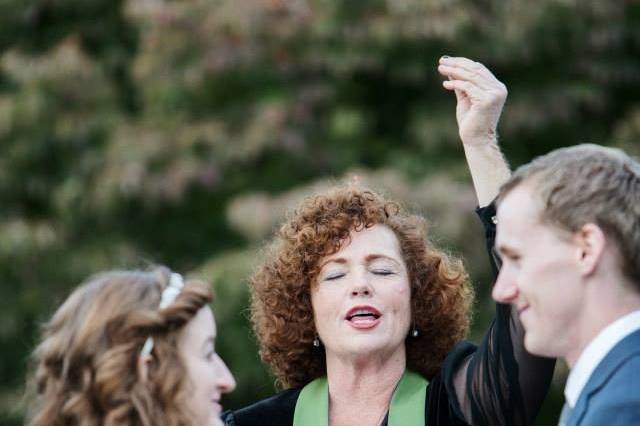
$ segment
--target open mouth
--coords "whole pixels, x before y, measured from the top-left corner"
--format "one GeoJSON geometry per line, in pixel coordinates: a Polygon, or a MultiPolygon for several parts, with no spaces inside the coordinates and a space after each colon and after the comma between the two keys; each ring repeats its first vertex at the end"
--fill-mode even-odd
{"type": "Polygon", "coordinates": [[[382,315],[376,308],[369,306],[358,306],[349,310],[346,315],[345,319],[354,325],[369,325],[376,324],[382,315]]]}

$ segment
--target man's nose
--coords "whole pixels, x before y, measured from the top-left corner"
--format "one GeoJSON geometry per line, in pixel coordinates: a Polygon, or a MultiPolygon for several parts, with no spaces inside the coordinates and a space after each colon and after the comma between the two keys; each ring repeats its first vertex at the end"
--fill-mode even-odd
{"type": "Polygon", "coordinates": [[[492,296],[495,301],[501,303],[510,303],[514,302],[518,294],[518,289],[516,285],[514,280],[510,278],[508,274],[504,273],[503,269],[499,274],[495,284],[492,290],[492,296]]]}

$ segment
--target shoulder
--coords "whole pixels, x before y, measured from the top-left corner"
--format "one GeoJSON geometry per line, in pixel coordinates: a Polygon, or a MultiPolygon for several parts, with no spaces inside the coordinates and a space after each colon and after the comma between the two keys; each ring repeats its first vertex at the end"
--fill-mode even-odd
{"type": "Polygon", "coordinates": [[[615,398],[621,400],[634,400],[640,403],[640,386],[637,385],[640,383],[640,349],[621,362],[598,391],[597,394],[606,397],[615,395],[615,398]]]}
{"type": "Polygon", "coordinates": [[[427,416],[429,420],[426,424],[445,425],[454,425],[465,424],[461,406],[457,396],[456,387],[456,379],[460,370],[476,351],[478,347],[469,341],[461,341],[450,351],[444,361],[441,369],[430,381],[427,394],[427,416]]]}
{"type": "Polygon", "coordinates": [[[607,355],[596,369],[588,383],[586,389],[595,396],[602,394],[605,396],[613,394],[620,398],[636,398],[640,397],[640,387],[638,383],[640,379],[640,329],[618,343],[607,355]],[[634,389],[634,392],[626,393],[629,389],[634,389]]]}
{"type": "Polygon", "coordinates": [[[617,367],[599,389],[592,394],[589,402],[584,424],[589,425],[603,424],[614,425],[640,424],[640,385],[640,351],[632,354],[621,363],[617,367]]]}
{"type": "Polygon", "coordinates": [[[468,341],[460,341],[453,347],[447,355],[442,365],[441,372],[445,382],[453,382],[453,380],[460,368],[463,367],[464,363],[470,360],[470,357],[476,353],[478,349],[476,345],[468,341]]]}
{"type": "Polygon", "coordinates": [[[292,425],[296,402],[301,391],[300,387],[283,391],[271,397],[264,399],[246,407],[232,411],[228,411],[223,414],[223,418],[226,424],[230,426],[249,426],[258,425],[262,426],[279,425],[292,425]]]}

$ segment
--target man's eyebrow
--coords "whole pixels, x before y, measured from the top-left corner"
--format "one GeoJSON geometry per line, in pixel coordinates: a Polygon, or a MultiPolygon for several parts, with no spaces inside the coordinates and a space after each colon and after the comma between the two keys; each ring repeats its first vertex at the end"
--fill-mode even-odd
{"type": "Polygon", "coordinates": [[[496,245],[496,249],[500,254],[507,255],[512,255],[517,254],[516,250],[503,243],[500,243],[496,245]]]}

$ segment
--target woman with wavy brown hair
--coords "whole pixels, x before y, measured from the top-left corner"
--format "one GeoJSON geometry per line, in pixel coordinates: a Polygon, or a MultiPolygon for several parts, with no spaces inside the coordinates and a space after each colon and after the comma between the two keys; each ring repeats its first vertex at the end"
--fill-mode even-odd
{"type": "MultiPolygon", "coordinates": [[[[355,186],[339,187],[306,199],[277,233],[266,254],[266,259],[251,279],[253,325],[260,347],[260,353],[284,390],[277,395],[224,416],[228,426],[323,426],[526,425],[532,423],[550,383],[554,362],[528,355],[523,349],[522,330],[517,314],[506,305],[498,305],[496,318],[480,346],[462,341],[468,332],[472,292],[463,264],[434,246],[426,232],[425,220],[373,191],[355,186]]],[[[438,70],[449,79],[443,85],[456,93],[459,130],[481,208],[479,214],[485,227],[488,247],[492,248],[495,231],[493,199],[510,173],[496,142],[495,131],[507,90],[484,66],[464,58],[442,58],[438,70]]]]}
{"type": "Polygon", "coordinates": [[[231,374],[215,350],[216,325],[210,307],[211,293],[203,283],[183,280],[180,275],[162,267],[151,271],[116,271],[99,274],[78,287],[59,308],[44,328],[43,339],[34,352],[35,373],[32,382],[35,400],[29,424],[33,426],[56,425],[162,425],[166,426],[199,425],[221,425],[219,400],[222,394],[232,391],[236,384],[231,374]]]}

